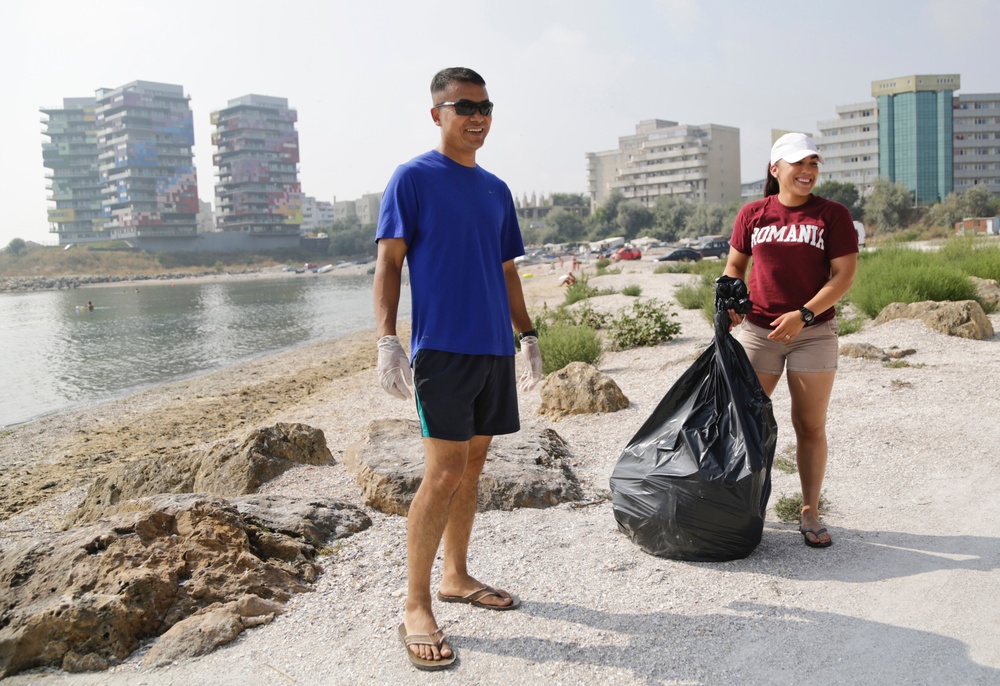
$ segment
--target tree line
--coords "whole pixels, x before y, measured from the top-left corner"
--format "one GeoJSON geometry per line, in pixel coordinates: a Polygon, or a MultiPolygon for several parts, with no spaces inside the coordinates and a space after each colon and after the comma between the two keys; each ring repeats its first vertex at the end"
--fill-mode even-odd
{"type": "MultiPolygon", "coordinates": [[[[621,236],[628,240],[646,236],[668,243],[710,235],[730,236],[735,218],[745,200],[726,204],[697,202],[661,195],[652,207],[627,199],[616,190],[606,202],[592,213],[586,214],[579,208],[588,208],[591,200],[584,194],[556,193],[552,195],[553,208],[540,223],[521,221],[522,233],[526,244],[574,243],[599,240],[612,236],[621,236]]],[[[902,184],[879,178],[873,182],[871,193],[862,197],[853,183],[827,181],[817,185],[814,194],[847,205],[854,219],[865,223],[868,235],[908,231],[916,237],[940,237],[953,234],[955,222],[972,217],[992,217],[1000,214],[1000,197],[979,184],[962,193],[952,193],[942,201],[929,206],[916,206],[913,193],[902,184]]],[[[336,220],[327,230],[330,240],[328,253],[331,257],[348,259],[371,257],[375,252],[375,224],[360,224],[357,217],[336,220]]],[[[8,253],[17,258],[28,249],[24,240],[15,237],[7,246],[8,253]]]]}
{"type": "MultiPolygon", "coordinates": [[[[554,207],[540,225],[521,226],[526,243],[538,244],[594,241],[611,236],[621,236],[628,240],[644,236],[667,242],[713,235],[730,236],[735,218],[745,199],[727,204],[696,202],[662,195],[651,208],[638,201],[627,200],[617,191],[591,215],[584,217],[566,207],[578,206],[580,201],[589,202],[585,195],[555,194],[553,200],[554,207]],[[567,197],[575,198],[572,203],[564,203],[567,197]]],[[[952,235],[955,222],[971,217],[992,217],[1000,213],[1000,197],[979,184],[964,193],[952,193],[944,200],[930,206],[915,206],[913,193],[902,184],[880,178],[875,181],[869,194],[862,197],[854,183],[827,181],[817,185],[814,191],[816,195],[845,204],[855,220],[865,223],[869,233],[889,233],[913,229],[928,237],[952,235]]]]}

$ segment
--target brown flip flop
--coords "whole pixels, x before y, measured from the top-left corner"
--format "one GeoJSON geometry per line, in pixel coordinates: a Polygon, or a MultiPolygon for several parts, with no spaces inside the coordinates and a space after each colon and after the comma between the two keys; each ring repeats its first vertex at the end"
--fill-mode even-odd
{"type": "Polygon", "coordinates": [[[448,644],[452,653],[450,657],[437,660],[428,660],[420,657],[410,650],[410,645],[423,645],[436,646],[440,650],[447,641],[442,629],[438,628],[434,633],[428,635],[420,634],[406,634],[405,624],[401,623],[398,628],[399,637],[402,641],[411,664],[418,669],[428,671],[434,671],[446,669],[454,665],[457,659],[457,651],[448,644]]]}
{"type": "Polygon", "coordinates": [[[439,592],[437,596],[441,602],[469,604],[481,608],[498,611],[506,611],[518,609],[521,604],[520,599],[516,596],[505,591],[495,589],[489,586],[484,586],[465,596],[455,596],[445,595],[439,592]],[[491,596],[495,596],[502,599],[511,598],[511,603],[507,605],[498,605],[482,602],[482,599],[491,596]]]}

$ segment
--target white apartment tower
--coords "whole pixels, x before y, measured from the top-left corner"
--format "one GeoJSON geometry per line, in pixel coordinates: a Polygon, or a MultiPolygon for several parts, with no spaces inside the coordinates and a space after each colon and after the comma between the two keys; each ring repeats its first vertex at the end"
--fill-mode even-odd
{"type": "Polygon", "coordinates": [[[953,100],[953,150],[954,168],[953,175],[955,192],[963,192],[981,184],[994,194],[1000,194],[1000,93],[986,94],[964,94],[955,96],[953,100]]]}
{"type": "Polygon", "coordinates": [[[588,188],[593,208],[604,204],[614,191],[620,192],[626,199],[637,200],[651,208],[660,196],[681,198],[695,202],[729,203],[739,200],[741,191],[739,129],[712,124],[700,125],[686,125],[664,120],[653,119],[639,122],[634,135],[620,137],[618,149],[587,154],[588,188]]]}
{"type": "Polygon", "coordinates": [[[861,197],[868,194],[875,179],[879,173],[878,113],[875,101],[838,106],[836,119],[817,122],[818,133],[816,143],[824,158],[820,181],[832,181],[855,184],[861,197]]]}

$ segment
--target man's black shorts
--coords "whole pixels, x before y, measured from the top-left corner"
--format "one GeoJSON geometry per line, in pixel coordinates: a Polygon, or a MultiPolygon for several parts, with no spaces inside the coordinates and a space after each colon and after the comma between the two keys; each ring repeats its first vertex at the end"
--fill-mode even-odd
{"type": "Polygon", "coordinates": [[[434,350],[420,349],[413,360],[413,379],[417,408],[424,437],[456,441],[466,441],[477,435],[490,436],[513,433],[520,429],[519,420],[514,356],[503,356],[459,354],[434,350]]]}

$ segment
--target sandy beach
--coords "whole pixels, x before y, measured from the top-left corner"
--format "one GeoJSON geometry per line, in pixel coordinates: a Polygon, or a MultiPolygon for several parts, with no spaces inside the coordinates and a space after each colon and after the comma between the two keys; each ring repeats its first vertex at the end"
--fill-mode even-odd
{"type": "MultiPolygon", "coordinates": [[[[522,597],[521,610],[501,613],[442,603],[434,608],[460,658],[457,667],[439,674],[413,670],[396,633],[405,590],[405,518],[367,510],[375,524],[319,560],[324,570],[313,591],[296,596],[271,624],[250,630],[208,656],[150,669],[138,665],[149,645],[109,671],[78,674],[38,669],[3,680],[10,684],[187,684],[666,684],[1000,684],[1000,541],[994,526],[1000,517],[1000,453],[992,437],[1000,407],[1000,333],[985,342],[949,337],[910,320],[897,320],[843,337],[840,342],[915,349],[904,366],[842,356],[829,414],[830,461],[824,488],[833,547],[817,551],[804,546],[796,524],[780,523],[772,508],[778,497],[798,493],[798,476],[777,470],[762,544],[748,559],[723,563],[677,562],[647,555],[617,531],[608,496],[608,479],[622,448],[668,389],[712,339],[712,329],[700,312],[681,310],[672,299],[675,289],[696,277],[653,273],[656,263],[647,259],[621,264],[621,273],[591,279],[591,285],[620,292],[595,299],[595,307],[614,313],[634,300],[619,291],[630,284],[671,306],[683,328],[678,339],[655,347],[606,353],[598,365],[632,401],[628,409],[612,414],[551,419],[540,414],[538,389],[519,398],[523,430],[550,427],[568,442],[588,505],[483,513],[478,517],[470,551],[471,574],[522,597]]],[[[0,550],[57,529],[62,516],[80,500],[90,479],[111,465],[157,453],[168,460],[171,454],[286,420],[322,428],[338,465],[296,468],[262,487],[266,493],[334,497],[362,507],[361,490],[342,466],[342,455],[374,418],[416,418],[413,405],[388,396],[377,383],[373,331],[297,348],[212,374],[154,388],[130,397],[20,425],[0,436],[0,506],[15,514],[0,522],[0,550]]],[[[563,302],[558,272],[523,267],[523,283],[531,312],[563,302]]],[[[787,390],[781,383],[772,400],[779,427],[777,456],[794,456],[787,390]]],[[[1000,315],[990,315],[995,330],[1000,331],[1000,315]]],[[[368,270],[357,264],[340,272],[368,270]]]]}

